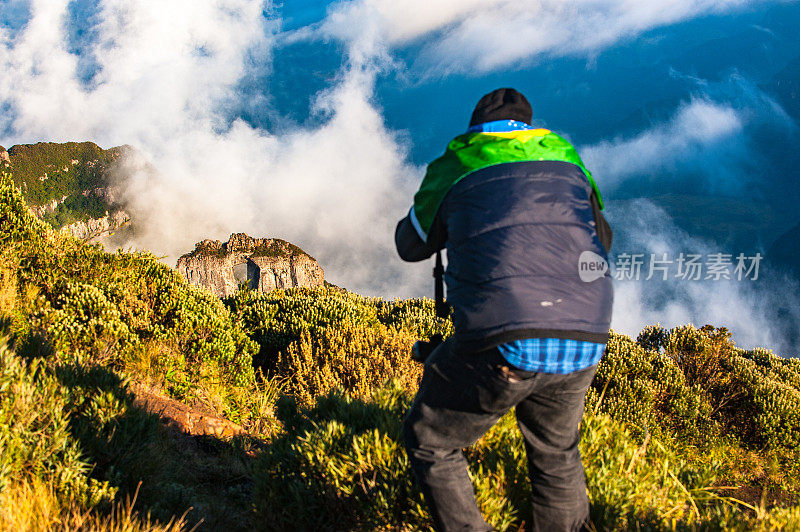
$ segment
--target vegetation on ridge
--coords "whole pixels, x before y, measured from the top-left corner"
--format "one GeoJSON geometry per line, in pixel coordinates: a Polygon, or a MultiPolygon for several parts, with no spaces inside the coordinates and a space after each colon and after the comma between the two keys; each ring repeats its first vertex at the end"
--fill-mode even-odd
{"type": "MultiPolygon", "coordinates": [[[[412,341],[453,330],[450,323],[437,319],[430,300],[383,301],[328,287],[259,293],[243,290],[223,303],[187,282],[148,253],[104,253],[100,248],[57,233],[32,215],[9,175],[0,178],[0,368],[0,529],[86,528],[143,530],[182,529],[203,520],[200,529],[323,529],[327,530],[426,529],[432,523],[414,483],[398,431],[422,369],[409,358],[412,341]],[[134,403],[131,382],[190,404],[201,404],[242,425],[249,434],[229,440],[176,434],[134,403]]],[[[587,399],[582,445],[594,523],[598,529],[800,529],[800,362],[761,349],[743,350],[734,346],[724,328],[686,326],[668,330],[653,325],[634,339],[614,333],[587,399]]],[[[494,528],[514,531],[529,522],[527,470],[522,443],[511,412],[467,453],[481,508],[494,528]]]]}
{"type": "Polygon", "coordinates": [[[12,146],[8,151],[14,182],[23,192],[28,203],[34,207],[55,206],[41,213],[43,220],[56,229],[75,222],[102,217],[119,207],[108,202],[106,191],[111,185],[110,173],[114,162],[128,147],[124,146],[104,150],[92,142],[42,143],[12,146]]]}
{"type": "MultiPolygon", "coordinates": [[[[197,257],[205,257],[222,258],[233,252],[244,252],[248,254],[252,257],[261,257],[280,258],[290,256],[305,256],[314,259],[307,253],[297,246],[281,239],[259,239],[255,238],[251,239],[246,235],[241,235],[246,238],[258,243],[250,249],[231,249],[231,241],[225,242],[217,240],[204,240],[196,243],[195,248],[185,256],[190,258],[197,257]]],[[[232,235],[231,240],[235,237],[239,235],[232,235]]]]}

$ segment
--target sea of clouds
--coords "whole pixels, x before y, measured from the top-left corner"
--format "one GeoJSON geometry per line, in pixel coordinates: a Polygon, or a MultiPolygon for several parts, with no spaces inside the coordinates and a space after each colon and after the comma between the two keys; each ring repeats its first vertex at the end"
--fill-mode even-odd
{"type": "MultiPolygon", "coordinates": [[[[171,264],[203,238],[225,239],[232,232],[281,237],[300,245],[320,260],[330,281],[366,294],[388,297],[430,295],[430,264],[407,265],[397,260],[393,244],[393,226],[406,212],[424,169],[409,162],[410,136],[388,127],[376,94],[376,79],[388,72],[407,69],[428,82],[451,75],[494,73],[562,56],[589,56],[651,29],[705,15],[724,15],[758,3],[741,0],[669,0],[646,2],[623,0],[497,0],[421,1],[360,0],[332,2],[323,17],[311,24],[285,31],[280,6],[260,0],[197,1],[113,0],[90,2],[59,0],[8,1],[0,6],[0,143],[6,145],[44,141],[92,140],[104,147],[130,143],[142,156],[127,162],[133,175],[120,185],[139,230],[129,247],[150,249],[171,264]],[[251,78],[268,79],[275,55],[295,43],[335,42],[342,50],[341,66],[330,82],[307,103],[313,120],[274,132],[236,117],[230,110],[258,106],[270,109],[273,93],[242,93],[242,82],[251,78]],[[411,61],[397,61],[396,50],[417,50],[411,61]]],[[[720,100],[701,87],[666,120],[630,137],[610,138],[579,149],[604,190],[610,191],[642,171],[681,165],[702,168],[712,161],[746,149],[746,126],[754,121],[753,107],[775,105],[761,96],[747,103],[720,100]]],[[[618,283],[613,327],[634,334],[641,326],[658,321],[668,326],[691,322],[728,324],[742,345],[774,345],[780,335],[762,310],[764,294],[743,285],[684,289],[672,304],[653,303],[646,284],[618,283]],[[745,309],[732,319],[729,308],[745,309]]],[[[608,215],[613,223],[637,228],[643,253],[664,245],[678,246],[681,236],[665,214],[652,206],[608,215]],[[642,225],[644,211],[659,217],[642,225]]]]}

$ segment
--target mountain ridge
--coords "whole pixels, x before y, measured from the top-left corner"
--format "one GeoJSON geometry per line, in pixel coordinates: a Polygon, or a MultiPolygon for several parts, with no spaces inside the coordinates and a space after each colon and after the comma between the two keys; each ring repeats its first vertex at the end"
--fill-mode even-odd
{"type": "Polygon", "coordinates": [[[42,142],[31,144],[19,144],[0,151],[0,158],[3,167],[12,172],[14,182],[21,190],[27,202],[37,216],[55,229],[64,229],[78,237],[88,240],[111,232],[131,222],[131,217],[125,212],[116,183],[117,159],[135,150],[130,145],[124,145],[104,150],[92,141],[62,143],[42,142]]]}

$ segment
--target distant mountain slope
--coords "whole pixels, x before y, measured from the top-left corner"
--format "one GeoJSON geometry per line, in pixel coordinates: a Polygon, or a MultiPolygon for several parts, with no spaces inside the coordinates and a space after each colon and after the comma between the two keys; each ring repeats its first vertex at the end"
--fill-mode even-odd
{"type": "MultiPolygon", "coordinates": [[[[732,253],[749,253],[765,249],[788,225],[768,203],[761,201],[712,195],[668,193],[647,196],[643,198],[664,209],[678,228],[691,235],[717,245],[721,251],[732,253]]],[[[626,199],[617,200],[609,211],[617,210],[624,213],[626,199]]]]}
{"type": "Polygon", "coordinates": [[[769,249],[767,255],[767,260],[770,264],[788,271],[796,276],[800,276],[800,222],[798,224],[778,238],[769,249]]]}
{"type": "Polygon", "coordinates": [[[799,55],[777,74],[773,78],[766,88],[777,97],[778,101],[789,115],[796,119],[800,118],[800,57],[799,55]]]}
{"type": "Polygon", "coordinates": [[[133,148],[126,145],[105,150],[91,142],[80,142],[57,143],[41,142],[41,143],[16,145],[6,150],[0,147],[0,165],[11,170],[15,184],[21,189],[27,202],[38,217],[57,229],[67,227],[73,234],[84,237],[109,230],[125,223],[129,219],[115,195],[113,175],[117,159],[133,148]]]}

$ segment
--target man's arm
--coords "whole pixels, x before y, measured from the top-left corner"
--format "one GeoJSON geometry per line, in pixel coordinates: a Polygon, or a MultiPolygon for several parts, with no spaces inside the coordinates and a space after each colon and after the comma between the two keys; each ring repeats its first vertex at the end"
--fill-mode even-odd
{"type": "Polygon", "coordinates": [[[438,212],[426,240],[423,240],[423,236],[416,230],[411,220],[411,211],[410,213],[398,222],[395,233],[395,242],[398,253],[402,260],[409,262],[416,262],[424,260],[430,257],[437,251],[443,249],[447,239],[446,230],[438,212]]]}
{"type": "Polygon", "coordinates": [[[593,191],[590,198],[596,226],[596,231],[599,239],[607,254],[610,251],[613,238],[613,232],[608,223],[602,214],[597,197],[593,191]]]}

